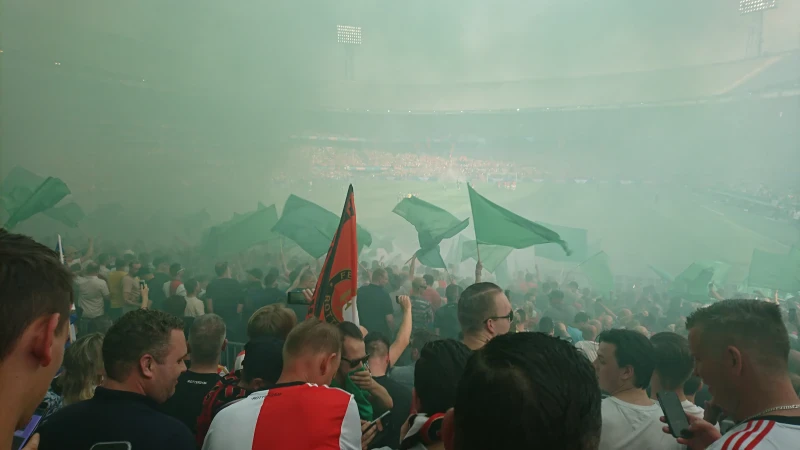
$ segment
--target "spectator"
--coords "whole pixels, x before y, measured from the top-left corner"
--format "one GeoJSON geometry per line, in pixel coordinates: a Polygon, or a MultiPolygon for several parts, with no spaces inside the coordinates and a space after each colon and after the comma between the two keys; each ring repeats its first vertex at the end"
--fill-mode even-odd
{"type": "Polygon", "coordinates": [[[186,340],[188,340],[190,330],[195,319],[194,317],[186,316],[184,314],[186,310],[187,302],[185,297],[178,295],[174,295],[169,297],[168,297],[164,304],[164,312],[176,317],[183,321],[184,325],[183,328],[186,340]]]}
{"type": "Polygon", "coordinates": [[[590,362],[594,362],[597,357],[597,352],[599,345],[595,340],[598,334],[596,326],[585,324],[581,329],[583,340],[575,344],[576,348],[589,359],[590,362]]]}
{"type": "Polygon", "coordinates": [[[271,268],[264,278],[265,297],[266,303],[260,307],[281,302],[286,298],[286,292],[278,288],[278,281],[280,273],[277,268],[271,268]]]}
{"type": "Polygon", "coordinates": [[[80,278],[78,285],[79,289],[78,306],[81,310],[80,327],[81,331],[86,334],[96,332],[105,328],[105,325],[108,321],[105,311],[105,302],[110,299],[110,294],[107,283],[98,277],[99,271],[99,266],[93,262],[86,265],[85,276],[80,278]]]}
{"type": "Polygon", "coordinates": [[[162,285],[162,289],[165,296],[168,297],[174,295],[186,296],[186,291],[182,281],[182,277],[184,270],[180,263],[174,263],[169,266],[170,281],[162,285]]]}
{"type": "Polygon", "coordinates": [[[387,337],[375,332],[370,332],[365,339],[366,352],[369,356],[369,368],[374,380],[387,391],[392,400],[392,405],[391,409],[384,408],[380,405],[373,405],[374,417],[378,417],[388,410],[392,413],[387,419],[382,420],[383,432],[373,442],[373,446],[385,446],[394,447],[400,442],[401,428],[405,422],[411,409],[411,390],[387,376],[388,371],[391,366],[389,354],[390,344],[387,337]]]}
{"type": "Polygon", "coordinates": [[[472,350],[478,350],[494,337],[508,333],[511,328],[514,314],[511,304],[501,288],[492,283],[482,282],[473,284],[463,291],[458,303],[458,316],[463,334],[463,343],[472,350]]]}
{"type": "Polygon", "coordinates": [[[707,421],[690,417],[691,439],[678,439],[679,443],[695,448],[708,448],[712,450],[747,447],[754,450],[796,448],[800,435],[800,401],[792,386],[788,371],[789,339],[778,305],[759,300],[726,300],[697,310],[687,318],[686,327],[689,332],[689,344],[695,363],[695,372],[714,394],[714,403],[738,423],[723,436],[707,421]]]}
{"type": "Polygon", "coordinates": [[[221,354],[227,344],[225,323],[217,314],[207,314],[194,320],[189,333],[188,349],[191,360],[191,367],[179,377],[174,395],[162,405],[162,411],[178,419],[191,429],[195,435],[197,421],[205,396],[221,379],[217,372],[221,354]]]}
{"type": "Polygon", "coordinates": [[[442,305],[442,299],[440,295],[436,289],[436,281],[435,277],[431,274],[425,274],[423,277],[427,286],[421,295],[425,300],[429,302],[434,312],[435,313],[442,305]]]}
{"type": "Polygon", "coordinates": [[[427,343],[440,339],[437,335],[427,330],[420,329],[413,332],[410,339],[411,357],[412,364],[405,366],[393,367],[390,373],[391,378],[409,389],[414,389],[414,380],[415,366],[420,357],[422,349],[427,343]]]}
{"type": "Polygon", "coordinates": [[[573,306],[564,303],[564,293],[557,288],[549,293],[550,306],[548,310],[543,314],[551,318],[556,322],[567,324],[575,318],[577,312],[573,306]]]}
{"type": "Polygon", "coordinates": [[[124,276],[122,280],[123,306],[122,310],[123,314],[141,308],[141,289],[138,277],[138,273],[142,267],[140,263],[136,262],[132,262],[129,266],[129,271],[124,276]]]}
{"type": "Polygon", "coordinates": [[[651,336],[650,341],[654,348],[655,366],[650,383],[651,398],[657,401],[657,394],[663,391],[671,391],[676,393],[681,402],[686,414],[702,419],[704,415],[702,409],[686,398],[684,391],[684,385],[690,378],[694,369],[694,362],[690,352],[688,340],[684,337],[672,332],[662,332],[651,336]]]}
{"type": "Polygon", "coordinates": [[[171,281],[171,277],[169,271],[170,266],[169,261],[165,256],[154,258],[153,263],[155,270],[152,279],[147,282],[149,289],[149,294],[153,303],[153,308],[156,309],[163,310],[165,301],[168,296],[164,291],[163,286],[171,281]]]}
{"type": "Polygon", "coordinates": [[[244,364],[240,372],[224,376],[211,390],[203,400],[201,412],[196,424],[197,432],[196,438],[198,447],[202,447],[208,430],[216,414],[229,403],[245,397],[254,392],[263,390],[275,384],[280,376],[283,365],[282,351],[283,347],[283,340],[271,337],[260,337],[249,341],[245,346],[245,351],[255,356],[244,364]]]}
{"type": "Polygon", "coordinates": [[[116,263],[115,270],[109,273],[107,280],[110,294],[110,302],[108,314],[111,319],[115,320],[122,316],[123,312],[124,299],[122,282],[128,272],[130,263],[122,258],[117,258],[116,263]]]}
{"type": "Polygon", "coordinates": [[[369,357],[366,353],[363,335],[359,327],[351,322],[343,322],[338,325],[342,338],[342,349],[339,368],[335,375],[332,386],[341,388],[353,395],[358,407],[360,418],[369,421],[373,419],[373,405],[377,405],[385,410],[391,409],[393,405],[391,397],[383,386],[375,382],[367,366],[369,357]]]}
{"type": "MultiPolygon", "coordinates": [[[[591,364],[572,346],[562,340],[553,338],[540,333],[522,333],[500,336],[490,341],[470,358],[459,383],[454,408],[454,448],[461,450],[482,449],[528,449],[532,448],[597,449],[601,434],[601,394],[591,364]]],[[[642,449],[648,447],[627,447],[631,449],[642,449]]]]}
{"type": "Polygon", "coordinates": [[[230,269],[227,262],[216,264],[215,271],[218,277],[209,283],[206,292],[206,313],[215,313],[222,317],[226,323],[228,335],[235,341],[242,337],[240,332],[241,324],[241,315],[244,305],[244,291],[240,284],[232,278],[230,269]]]}
{"type": "Polygon", "coordinates": [[[422,329],[431,329],[434,313],[430,303],[421,296],[427,288],[427,284],[423,278],[418,277],[413,279],[411,289],[412,315],[412,326],[413,330],[422,329]]]}
{"type": "Polygon", "coordinates": [[[338,389],[328,387],[337,371],[341,356],[342,335],[337,327],[314,319],[309,319],[295,327],[289,335],[285,344],[283,354],[283,370],[277,384],[269,389],[230,405],[219,412],[212,422],[203,446],[203,450],[249,450],[253,448],[292,448],[303,449],[336,448],[354,450],[362,448],[362,430],[364,426],[359,422],[358,408],[352,395],[338,389]]]}
{"type": "Polygon", "coordinates": [[[445,339],[460,339],[461,327],[458,321],[458,300],[463,290],[458,284],[449,284],[445,290],[445,294],[447,301],[445,305],[438,309],[435,313],[434,326],[438,335],[445,339]]]}
{"type": "Polygon", "coordinates": [[[195,279],[193,278],[188,280],[183,284],[186,291],[186,305],[183,316],[196,318],[205,314],[205,309],[203,301],[198,298],[200,290],[200,283],[195,279]]]}
{"type": "MultiPolygon", "coordinates": [[[[53,378],[61,365],[68,336],[70,308],[73,302],[72,277],[55,252],[25,236],[9,233],[0,228],[0,316],[4,320],[0,330],[0,393],[3,399],[3,412],[0,417],[0,447],[5,449],[18,447],[23,443],[13,435],[15,430],[24,428],[43,399],[53,378]]],[[[37,438],[32,438],[31,447],[36,443],[37,438]]]]}
{"type": "Polygon", "coordinates": [[[110,254],[106,253],[99,254],[97,259],[98,269],[98,275],[101,279],[106,280],[111,271],[109,270],[110,254]]]}
{"type": "Polygon", "coordinates": [[[697,376],[691,376],[684,384],[684,394],[687,400],[691,401],[693,404],[697,405],[695,398],[697,394],[704,386],[701,378],[697,376]]]}
{"type": "Polygon", "coordinates": [[[62,374],[55,379],[60,391],[63,407],[93,398],[96,387],[102,385],[105,375],[102,354],[102,349],[104,338],[101,333],[93,333],[84,336],[72,343],[65,353],[64,357],[62,374]]]}
{"type": "MultiPolygon", "coordinates": [[[[294,311],[281,304],[273,304],[261,308],[254,313],[250,318],[247,324],[247,336],[249,340],[252,340],[264,337],[273,337],[282,341],[286,339],[291,330],[297,325],[297,319],[294,311]]],[[[242,350],[237,356],[235,362],[234,371],[240,370],[246,354],[246,350],[242,350]]]]}
{"type": "Polygon", "coordinates": [[[660,418],[662,414],[660,406],[649,398],[645,390],[650,382],[655,363],[652,344],[646,337],[632,330],[615,329],[601,333],[598,338],[599,344],[597,358],[594,363],[601,389],[611,395],[602,401],[602,437],[599,450],[620,449],[667,449],[676,448],[674,440],[661,432],[660,418]]]}
{"type": "Polygon", "coordinates": [[[262,284],[262,279],[264,278],[263,271],[257,268],[247,270],[246,274],[247,278],[244,284],[245,296],[245,303],[243,309],[243,318],[249,318],[253,313],[253,312],[267,304],[266,293],[262,284]]]}
{"type": "Polygon", "coordinates": [[[542,317],[539,321],[537,328],[539,332],[543,333],[550,336],[554,336],[555,330],[555,325],[553,321],[550,317],[542,317]]]}
{"type": "Polygon", "coordinates": [[[126,441],[131,443],[131,448],[182,450],[194,449],[194,440],[188,429],[179,421],[160,412],[157,406],[173,395],[179,377],[186,369],[184,362],[187,351],[180,320],[168,314],[156,311],[140,309],[126,314],[115,323],[105,337],[102,350],[106,376],[103,387],[97,387],[93,398],[64,408],[52,416],[39,428],[41,435],[40,450],[69,448],[79,450],[88,449],[97,443],[126,441]]]}
{"type": "Polygon", "coordinates": [[[393,313],[393,301],[386,289],[389,282],[389,276],[385,269],[379,268],[373,271],[370,284],[362,286],[358,289],[358,299],[357,304],[359,319],[362,325],[372,332],[377,332],[387,337],[392,336],[395,328],[393,313]]]}

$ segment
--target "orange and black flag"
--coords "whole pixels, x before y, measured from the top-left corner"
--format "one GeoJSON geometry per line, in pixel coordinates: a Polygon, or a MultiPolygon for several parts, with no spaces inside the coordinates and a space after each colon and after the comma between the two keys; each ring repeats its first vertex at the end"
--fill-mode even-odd
{"type": "Polygon", "coordinates": [[[309,307],[308,317],[315,317],[323,321],[334,324],[348,321],[359,324],[356,304],[358,265],[358,246],[356,230],[356,215],[353,188],[350,184],[338,229],[334,235],[315,289],[311,305],[309,307]]]}

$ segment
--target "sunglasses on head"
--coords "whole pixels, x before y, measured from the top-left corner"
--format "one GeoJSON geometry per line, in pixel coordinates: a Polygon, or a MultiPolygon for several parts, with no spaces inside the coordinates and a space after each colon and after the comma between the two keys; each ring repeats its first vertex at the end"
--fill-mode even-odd
{"type": "Polygon", "coordinates": [[[510,311],[508,315],[500,316],[494,316],[490,317],[483,321],[486,323],[490,320],[495,320],[506,319],[510,321],[508,322],[513,322],[514,318],[514,310],[510,311]]]}

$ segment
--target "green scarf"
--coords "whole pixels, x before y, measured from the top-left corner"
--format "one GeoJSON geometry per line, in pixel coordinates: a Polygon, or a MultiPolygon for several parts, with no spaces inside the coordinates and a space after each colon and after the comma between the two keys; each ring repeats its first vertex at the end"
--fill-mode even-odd
{"type": "Polygon", "coordinates": [[[373,408],[367,398],[368,393],[357,386],[350,378],[349,373],[345,380],[344,386],[342,386],[334,379],[330,386],[339,388],[353,395],[358,407],[360,419],[367,421],[373,421],[373,408]]]}

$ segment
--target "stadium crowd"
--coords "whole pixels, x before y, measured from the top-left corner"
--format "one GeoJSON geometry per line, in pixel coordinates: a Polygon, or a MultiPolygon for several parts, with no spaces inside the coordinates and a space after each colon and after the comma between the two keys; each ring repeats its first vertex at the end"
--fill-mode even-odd
{"type": "Polygon", "coordinates": [[[95,254],[92,244],[86,251],[64,248],[65,265],[56,252],[26,237],[0,230],[0,376],[2,448],[49,449],[342,449],[482,449],[540,448],[555,449],[795,449],[800,435],[800,354],[797,350],[798,318],[796,304],[776,299],[724,300],[724,293],[710,288],[708,302],[694,303],[651,287],[604,298],[574,282],[562,283],[525,272],[504,288],[484,280],[481,262],[472,277],[449,277],[431,270],[418,277],[416,260],[404,267],[364,264],[356,305],[360,323],[345,322],[335,325],[304,318],[316,279],[313,266],[294,260],[249,261],[248,270],[217,261],[213,278],[187,272],[177,257],[143,255],[131,251],[95,254]],[[232,367],[219,364],[227,345],[247,341],[232,367]],[[680,416],[663,417],[661,398],[675,399],[683,410],[680,416]]]}

